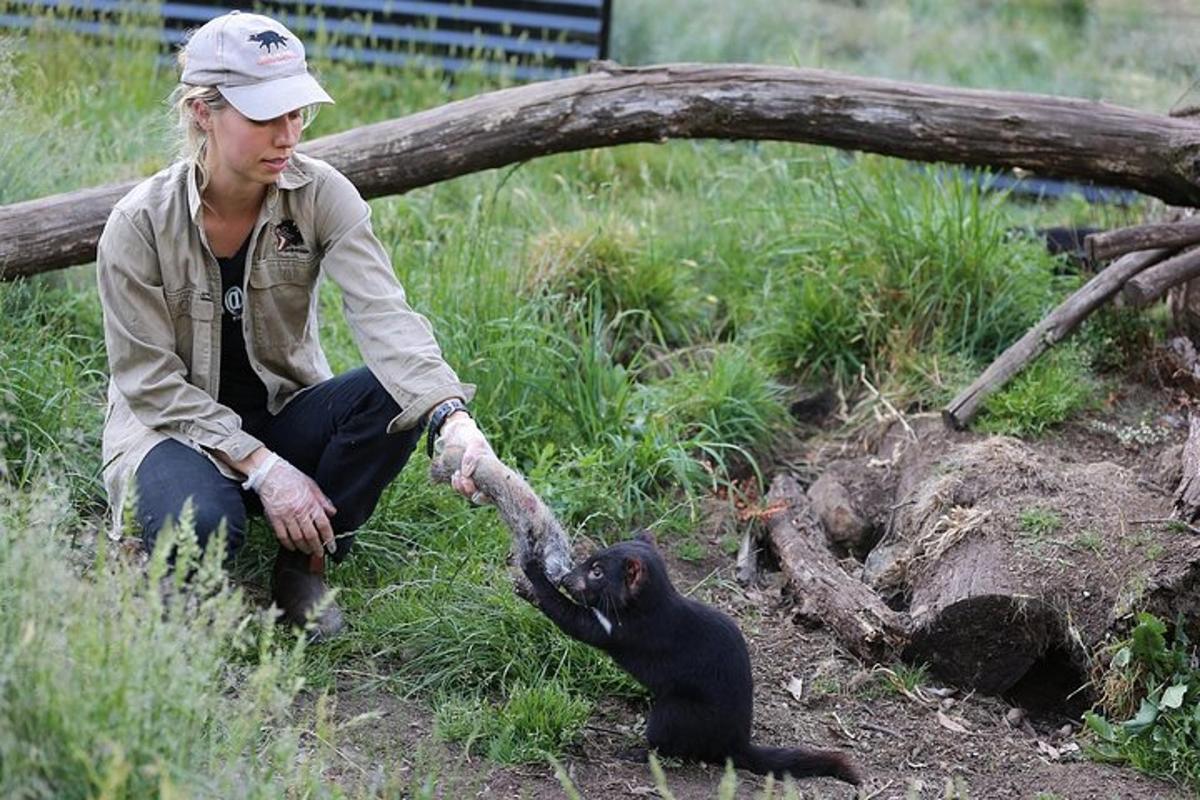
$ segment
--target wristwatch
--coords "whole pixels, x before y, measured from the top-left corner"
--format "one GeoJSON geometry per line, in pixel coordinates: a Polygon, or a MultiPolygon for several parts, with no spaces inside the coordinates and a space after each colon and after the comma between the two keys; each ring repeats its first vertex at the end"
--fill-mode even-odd
{"type": "Polygon", "coordinates": [[[461,411],[471,416],[464,402],[457,398],[451,398],[440,403],[429,413],[426,431],[426,442],[427,454],[432,460],[435,439],[440,435],[441,429],[445,421],[453,412],[461,411]]]}

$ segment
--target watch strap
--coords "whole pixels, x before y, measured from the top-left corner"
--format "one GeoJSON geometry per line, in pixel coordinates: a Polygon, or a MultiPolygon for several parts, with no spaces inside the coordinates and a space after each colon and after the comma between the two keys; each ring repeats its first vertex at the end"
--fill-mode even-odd
{"type": "Polygon", "coordinates": [[[463,411],[469,415],[470,413],[463,401],[457,398],[452,398],[437,405],[429,414],[426,431],[426,447],[428,458],[433,459],[434,444],[447,418],[456,411],[463,411]]]}

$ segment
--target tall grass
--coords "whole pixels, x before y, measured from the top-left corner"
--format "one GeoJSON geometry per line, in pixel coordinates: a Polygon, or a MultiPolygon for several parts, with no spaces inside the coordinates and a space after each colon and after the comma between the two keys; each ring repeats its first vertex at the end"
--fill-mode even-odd
{"type": "MultiPolygon", "coordinates": [[[[503,459],[523,471],[576,537],[612,542],[643,523],[668,532],[695,528],[697,502],[716,485],[746,473],[789,425],[785,396],[796,381],[834,385],[853,395],[862,377],[918,406],[941,403],[1073,285],[1035,244],[1011,231],[1039,224],[1129,221],[1143,209],[1095,209],[1082,203],[1026,204],[983,191],[971,181],[902,163],[786,144],[675,142],[558,155],[374,201],[372,221],[414,306],[431,317],[448,360],[479,389],[473,412],[503,459]]],[[[153,583],[113,562],[68,568],[69,540],[85,541],[100,519],[99,445],[105,370],[99,305],[84,267],[0,289],[0,520],[0,792],[30,797],[158,793],[321,796],[321,761],[286,711],[301,676],[327,689],[350,685],[422,697],[434,708],[441,734],[503,762],[540,759],[569,743],[598,698],[616,695],[640,703],[640,693],[607,659],[567,639],[512,594],[504,563],[510,536],[490,509],[471,509],[428,478],[421,453],[384,495],[348,561],[330,572],[352,624],[347,638],[317,651],[294,651],[247,618],[242,598],[225,586],[191,611],[159,603],[153,583]],[[287,766],[303,751],[306,768],[287,766]]],[[[1159,108],[1190,79],[1188,19],[1166,31],[1150,10],[1123,10],[1115,0],[1047,5],[1030,0],[983,4],[888,0],[739,4],[736,14],[715,0],[621,0],[615,4],[615,57],[628,63],[685,58],[743,59],[846,68],[861,73],[1108,97],[1144,107],[1159,108]]],[[[108,46],[60,31],[0,36],[0,203],[151,173],[170,160],[164,100],[174,80],[150,46],[128,37],[108,46]]],[[[497,85],[475,74],[450,81],[427,69],[360,69],[315,60],[338,105],[322,112],[308,135],[316,136],[426,108],[497,85]]],[[[1034,426],[1048,419],[1041,402],[1088,369],[1093,349],[1082,348],[1055,381],[1036,374],[1007,419],[1034,426]]],[[[335,370],[361,363],[332,285],[321,294],[322,338],[335,370]]],[[[233,570],[239,581],[262,583],[274,542],[258,527],[233,570]]],[[[1131,339],[1121,323],[1088,335],[1116,346],[1131,339]]]]}
{"type": "Polygon", "coordinates": [[[295,673],[303,645],[275,647],[270,620],[251,613],[222,575],[219,547],[200,558],[194,543],[179,565],[195,564],[198,572],[187,590],[179,577],[166,577],[166,552],[183,530],[171,532],[145,572],[106,558],[102,547],[84,577],[77,573],[66,544],[78,521],[65,511],[71,506],[42,479],[38,491],[18,492],[0,485],[0,686],[0,795],[10,798],[162,797],[171,796],[269,798],[296,791],[315,797],[328,795],[320,780],[322,763],[319,757],[302,758],[302,729],[292,726],[289,710],[300,684],[295,673]]]}
{"type": "Polygon", "coordinates": [[[0,284],[0,474],[18,487],[32,485],[46,469],[69,478],[77,503],[93,503],[99,488],[98,454],[104,380],[103,338],[95,301],[84,294],[41,282],[0,284]]]}
{"type": "Polygon", "coordinates": [[[616,0],[613,50],[623,63],[642,64],[689,60],[775,63],[851,71],[856,73],[974,87],[1044,92],[1107,100],[1165,113],[1198,78],[1195,40],[1200,21],[1191,8],[1165,0],[867,0],[851,3],[834,0],[795,0],[782,4],[767,0],[741,0],[735,12],[722,0],[616,0]]]}
{"type": "Polygon", "coordinates": [[[1010,234],[1014,222],[1006,199],[955,173],[935,177],[896,161],[862,155],[849,163],[799,163],[789,168],[790,191],[771,199],[797,216],[794,224],[783,226],[765,248],[756,303],[745,306],[739,327],[776,368],[809,378],[831,376],[845,385],[854,382],[863,369],[876,382],[922,352],[950,353],[976,363],[990,359],[1030,325],[1059,297],[1066,284],[1055,276],[1055,263],[1036,243],[1010,234]]]}

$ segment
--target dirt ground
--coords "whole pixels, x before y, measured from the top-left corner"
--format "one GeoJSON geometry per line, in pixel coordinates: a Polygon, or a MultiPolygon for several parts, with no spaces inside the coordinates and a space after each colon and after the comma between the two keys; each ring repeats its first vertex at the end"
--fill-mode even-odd
{"type": "MultiPolygon", "coordinates": [[[[729,612],[739,623],[750,646],[756,689],[754,738],[757,743],[783,745],[803,742],[849,750],[871,778],[859,792],[830,778],[801,781],[798,788],[803,798],[1067,798],[1071,800],[1190,797],[1190,792],[1124,768],[1087,761],[1078,719],[1022,719],[1007,701],[943,687],[935,676],[908,695],[888,688],[887,673],[858,662],[824,629],[799,620],[779,572],[767,572],[761,585],[745,590],[734,581],[734,560],[720,545],[725,532],[715,523],[698,535],[706,555],[687,561],[667,549],[676,586],[729,612]]],[[[550,766],[501,766],[436,740],[430,710],[419,701],[400,700],[390,694],[357,691],[348,680],[339,686],[336,718],[343,721],[368,713],[368,721],[345,730],[338,739],[342,767],[333,778],[351,789],[380,785],[385,780],[436,773],[438,797],[558,798],[567,796],[550,766]]],[[[1067,461],[1117,463],[1138,475],[1138,482],[1159,485],[1164,479],[1160,456],[1186,439],[1187,413],[1172,390],[1136,385],[1111,394],[1102,408],[1070,422],[1032,446],[1067,461]]],[[[648,766],[618,760],[614,754],[635,743],[645,707],[615,702],[601,707],[562,765],[583,798],[659,797],[648,766]]],[[[670,789],[679,800],[716,797],[723,773],[714,767],[670,763],[666,768],[670,789]]],[[[737,797],[757,797],[765,786],[762,778],[741,772],[737,797]]],[[[811,443],[791,461],[813,467],[811,443]]]]}

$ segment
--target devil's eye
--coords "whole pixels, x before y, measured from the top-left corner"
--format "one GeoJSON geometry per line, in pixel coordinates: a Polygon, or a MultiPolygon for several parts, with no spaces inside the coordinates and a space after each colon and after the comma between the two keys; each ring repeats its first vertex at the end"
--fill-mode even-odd
{"type": "Polygon", "coordinates": [[[602,579],[604,575],[603,565],[597,563],[592,566],[588,574],[591,579],[598,580],[602,579]]]}

